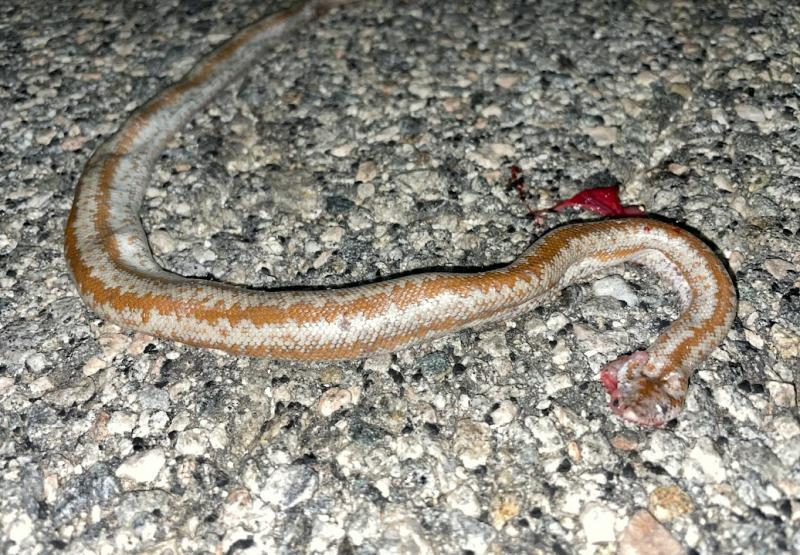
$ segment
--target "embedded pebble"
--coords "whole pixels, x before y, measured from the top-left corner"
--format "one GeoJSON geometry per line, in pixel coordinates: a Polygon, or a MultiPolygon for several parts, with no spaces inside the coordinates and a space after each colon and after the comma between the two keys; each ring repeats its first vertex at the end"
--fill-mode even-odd
{"type": "Polygon", "coordinates": [[[112,434],[125,434],[131,432],[136,426],[138,419],[136,414],[119,411],[116,411],[110,415],[108,422],[106,424],[107,431],[112,434]]]}
{"type": "Polygon", "coordinates": [[[670,163],[667,168],[669,172],[675,175],[679,176],[683,176],[689,173],[690,169],[689,167],[681,164],[675,163],[670,163]]]}
{"type": "Polygon", "coordinates": [[[175,444],[175,448],[177,452],[183,455],[194,456],[200,456],[205,454],[209,447],[209,443],[207,433],[201,429],[190,429],[179,433],[175,444]]]}
{"type": "Polygon", "coordinates": [[[564,443],[559,432],[551,418],[537,418],[532,421],[526,419],[526,425],[530,430],[532,435],[539,443],[538,447],[543,455],[551,455],[555,453],[559,453],[563,447],[564,443]]]}
{"type": "Polygon", "coordinates": [[[509,89],[515,86],[520,80],[520,75],[516,74],[505,73],[500,75],[495,79],[495,83],[499,86],[504,89],[509,89]]]}
{"type": "Polygon", "coordinates": [[[34,353],[27,357],[25,361],[25,364],[27,368],[36,373],[43,371],[47,364],[45,356],[41,353],[34,353]]]}
{"type": "Polygon", "coordinates": [[[458,487],[447,495],[447,502],[449,506],[462,512],[466,515],[475,518],[481,515],[481,505],[475,492],[471,490],[468,486],[463,485],[458,487]]]}
{"type": "Polygon", "coordinates": [[[745,328],[744,332],[746,340],[755,348],[760,350],[764,348],[764,340],[755,332],[745,328]]]}
{"type": "Polygon", "coordinates": [[[797,406],[797,393],[794,384],[775,381],[767,381],[766,387],[776,405],[783,407],[793,407],[797,406]]]}
{"type": "Polygon", "coordinates": [[[503,426],[508,424],[514,420],[518,413],[518,408],[516,404],[509,400],[505,400],[499,403],[499,406],[490,413],[492,425],[503,426]]]}
{"type": "Polygon", "coordinates": [[[483,146],[476,151],[471,152],[467,154],[467,159],[472,161],[484,168],[489,169],[496,169],[500,167],[504,158],[508,158],[514,156],[516,149],[511,145],[500,143],[491,143],[483,146]]]}
{"type": "Polygon", "coordinates": [[[777,433],[784,439],[788,440],[800,435],[800,422],[798,422],[794,416],[784,416],[776,418],[773,422],[773,426],[777,433]]]}
{"type": "Polygon", "coordinates": [[[598,280],[592,283],[592,288],[595,295],[600,296],[608,296],[626,303],[629,306],[637,306],[640,301],[628,283],[622,277],[611,275],[598,280]]]}
{"type": "Polygon", "coordinates": [[[601,126],[587,129],[584,132],[594,141],[597,146],[602,147],[613,145],[617,142],[619,135],[617,127],[601,126]]]}
{"type": "Polygon", "coordinates": [[[490,522],[495,529],[500,529],[510,520],[519,515],[521,509],[519,500],[514,495],[502,495],[493,499],[491,503],[490,514],[490,522]]]}
{"type": "Polygon", "coordinates": [[[504,113],[501,107],[495,104],[493,104],[488,106],[481,111],[481,115],[485,118],[499,117],[504,113]]]}
{"type": "Polygon", "coordinates": [[[669,86],[669,91],[682,97],[686,100],[690,99],[693,93],[691,88],[687,84],[683,83],[674,83],[669,86]]]}
{"type": "Polygon", "coordinates": [[[435,378],[441,377],[445,373],[449,371],[452,365],[452,362],[449,356],[445,353],[436,350],[435,352],[429,353],[419,359],[418,364],[423,374],[435,378]]]}
{"type": "Polygon", "coordinates": [[[618,555],[678,555],[684,553],[680,544],[647,510],[642,510],[634,514],[623,531],[619,540],[618,555]]]}
{"type": "Polygon", "coordinates": [[[335,226],[328,229],[322,234],[320,235],[320,239],[327,244],[336,244],[340,243],[345,234],[345,230],[340,226],[335,226]]]}
{"type": "Polygon", "coordinates": [[[611,440],[611,445],[616,449],[626,451],[630,451],[638,448],[639,446],[638,442],[633,438],[623,434],[619,434],[614,436],[611,440]]]}
{"type": "Polygon", "coordinates": [[[279,467],[270,473],[264,484],[257,492],[260,498],[264,501],[283,509],[291,508],[310,499],[319,485],[319,478],[317,473],[307,466],[303,465],[288,465],[279,467]]]}
{"type": "Polygon", "coordinates": [[[357,188],[357,199],[362,203],[366,200],[374,196],[375,192],[375,188],[374,184],[370,183],[360,183],[357,188]]]}
{"type": "Polygon", "coordinates": [[[572,387],[574,381],[571,375],[566,373],[561,373],[553,376],[544,383],[545,391],[548,396],[553,396],[565,389],[572,387]]]}
{"type": "Polygon", "coordinates": [[[108,366],[108,362],[102,358],[94,356],[88,359],[82,368],[82,374],[85,376],[92,376],[101,370],[108,366]]]}
{"type": "Polygon", "coordinates": [[[451,511],[449,523],[454,533],[459,539],[459,547],[466,553],[484,554],[489,552],[489,549],[497,533],[492,527],[477,519],[469,517],[458,511],[451,511]]]}
{"type": "Polygon", "coordinates": [[[562,329],[567,326],[570,322],[569,318],[562,313],[556,312],[549,317],[546,322],[546,326],[548,330],[552,332],[556,332],[562,329]]]}
{"type": "Polygon", "coordinates": [[[22,514],[7,526],[8,539],[17,544],[23,544],[33,531],[34,523],[32,519],[27,514],[22,514]]]}
{"type": "Polygon", "coordinates": [[[193,248],[192,251],[192,255],[195,261],[196,261],[200,264],[206,264],[213,261],[217,259],[217,256],[215,252],[207,248],[193,248]]]}
{"type": "Polygon", "coordinates": [[[342,382],[344,375],[341,369],[335,366],[331,366],[326,368],[320,372],[320,379],[321,383],[329,385],[336,385],[342,382]]]}
{"type": "Polygon", "coordinates": [[[56,134],[56,130],[50,129],[36,134],[35,141],[39,144],[44,146],[49,145],[52,141],[56,134]]]}
{"type": "Polygon", "coordinates": [[[140,483],[145,483],[154,481],[165,464],[166,460],[164,452],[161,448],[155,448],[150,450],[144,451],[133,455],[124,460],[117,469],[115,473],[117,477],[131,480],[140,483]]]}
{"type": "Polygon", "coordinates": [[[150,384],[146,384],[137,392],[136,399],[141,410],[156,410],[169,411],[171,403],[169,393],[150,384]]]}
{"type": "Polygon", "coordinates": [[[764,111],[760,108],[756,106],[748,104],[737,104],[735,108],[737,116],[745,120],[757,123],[765,122],[766,118],[764,111]]]}
{"type": "MultiPolygon", "coordinates": [[[[370,182],[377,177],[379,170],[377,164],[372,161],[364,161],[359,164],[356,174],[355,179],[363,183],[370,182]]],[[[362,198],[367,198],[361,194],[362,198]]]]}
{"type": "Polygon", "coordinates": [[[713,482],[722,482],[726,480],[727,476],[727,471],[722,459],[716,451],[712,442],[709,438],[702,437],[698,439],[693,448],[689,451],[688,456],[683,465],[684,474],[687,479],[694,480],[701,483],[707,480],[713,482]]]}
{"type": "Polygon", "coordinates": [[[466,469],[473,469],[486,463],[491,451],[491,429],[485,424],[466,420],[462,420],[457,426],[453,443],[453,448],[455,453],[458,457],[466,469]]]}
{"type": "Polygon", "coordinates": [[[784,359],[793,359],[800,358],[800,333],[797,333],[779,324],[774,324],[770,330],[771,337],[774,342],[776,350],[780,357],[784,359]]]}
{"type": "Polygon", "coordinates": [[[29,388],[30,392],[33,397],[40,397],[45,393],[51,390],[55,387],[48,376],[43,376],[37,379],[30,383],[29,388]]]}
{"type": "Polygon", "coordinates": [[[734,192],[734,188],[730,178],[722,174],[716,174],[713,178],[713,183],[721,190],[728,192],[734,192]]]}
{"type": "Polygon", "coordinates": [[[677,486],[659,486],[650,493],[648,507],[651,513],[661,522],[668,522],[679,516],[692,512],[694,510],[694,506],[688,494],[677,486]]]}
{"type": "Polygon", "coordinates": [[[635,83],[642,86],[649,86],[653,83],[658,81],[659,77],[650,71],[642,71],[637,73],[634,79],[635,83]]]}
{"type": "Polygon", "coordinates": [[[383,519],[383,528],[381,539],[387,553],[412,553],[422,555],[434,555],[434,551],[426,538],[427,534],[425,530],[417,519],[404,513],[393,511],[385,515],[383,519]]]}
{"type": "Polygon", "coordinates": [[[46,401],[60,407],[67,407],[79,405],[89,400],[96,392],[95,384],[88,379],[84,379],[77,385],[70,387],[55,388],[48,391],[43,396],[46,401]]]}
{"type": "Polygon", "coordinates": [[[414,95],[421,98],[425,99],[430,98],[434,95],[433,90],[430,86],[425,85],[421,83],[412,83],[408,88],[409,92],[414,95]]]}
{"type": "Polygon", "coordinates": [[[248,490],[244,488],[230,490],[224,501],[223,509],[226,517],[230,518],[231,520],[246,517],[248,511],[252,508],[253,502],[253,498],[248,490]]]}
{"type": "Polygon", "coordinates": [[[331,149],[331,154],[336,157],[341,157],[341,158],[349,156],[355,148],[355,144],[345,143],[347,144],[342,144],[335,147],[331,149]]]}
{"type": "Polygon", "coordinates": [[[16,248],[19,242],[14,238],[4,233],[0,233],[0,255],[7,255],[12,253],[16,248]]]}
{"type": "Polygon", "coordinates": [[[362,389],[355,387],[351,388],[332,388],[326,391],[320,398],[318,405],[318,411],[324,417],[328,417],[338,411],[358,403],[362,389]]]}
{"type": "Polygon", "coordinates": [[[0,376],[0,393],[5,391],[12,387],[15,383],[14,377],[4,376],[0,376]]]}
{"type": "Polygon", "coordinates": [[[571,359],[572,353],[567,344],[563,339],[559,339],[553,348],[551,358],[553,363],[559,366],[565,366],[571,359]]]}
{"type": "Polygon", "coordinates": [[[772,276],[779,280],[783,279],[791,272],[797,272],[797,267],[790,262],[777,258],[772,258],[765,260],[764,267],[772,276]]]}
{"type": "Polygon", "coordinates": [[[61,142],[60,147],[63,151],[71,152],[79,150],[83,147],[87,140],[87,138],[83,136],[76,136],[74,137],[67,137],[61,142]]]}
{"type": "Polygon", "coordinates": [[[616,514],[613,510],[598,504],[588,504],[580,516],[581,525],[585,535],[587,544],[597,544],[610,543],[616,540],[615,534],[616,514]]]}

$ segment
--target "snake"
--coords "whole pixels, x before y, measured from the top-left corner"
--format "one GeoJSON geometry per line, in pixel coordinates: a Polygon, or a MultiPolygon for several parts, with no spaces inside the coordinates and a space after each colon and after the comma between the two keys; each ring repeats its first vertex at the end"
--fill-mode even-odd
{"type": "Polygon", "coordinates": [[[472,271],[422,271],[344,287],[257,289],[211,280],[185,277],[165,270],[154,258],[139,214],[154,165],[169,138],[184,126],[193,115],[252,64],[269,45],[321,15],[352,0],[308,0],[267,16],[245,27],[197,62],[182,78],[130,113],[119,129],[96,148],[81,173],[65,228],[64,250],[68,270],[85,305],[103,319],[132,330],[194,346],[221,350],[236,355],[294,360],[349,360],[398,350],[467,328],[514,318],[535,308],[558,290],[609,267],[629,262],[643,266],[677,293],[680,315],[660,333],[648,348],[618,357],[603,368],[599,378],[609,393],[611,412],[643,426],[659,427],[676,417],[682,408],[692,372],[725,338],[736,314],[737,296],[731,277],[722,261],[704,241],[678,225],[650,217],[634,217],[574,223],[557,227],[536,240],[517,259],[507,265],[472,271]]]}

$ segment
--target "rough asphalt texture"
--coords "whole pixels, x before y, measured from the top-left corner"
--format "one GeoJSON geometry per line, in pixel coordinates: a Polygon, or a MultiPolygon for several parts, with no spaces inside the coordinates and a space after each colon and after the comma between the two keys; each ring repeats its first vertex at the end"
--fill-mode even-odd
{"type": "Polygon", "coordinates": [[[142,215],[155,252],[172,271],[263,287],[343,284],[431,266],[482,266],[509,261],[549,227],[591,215],[568,211],[534,223],[528,213],[590,186],[620,181],[625,200],[701,233],[729,263],[741,298],[737,321],[725,342],[695,374],[683,416],[664,430],[643,430],[611,416],[596,372],[609,358],[645,346],[676,313],[675,298],[645,272],[627,266],[596,282],[570,288],[527,316],[485,329],[473,330],[388,356],[335,364],[297,364],[233,357],[122,331],[97,319],[76,297],[62,258],[62,231],[79,171],[95,147],[139,104],[181,75],[202,55],[240,27],[279,6],[253,0],[132,2],[14,0],[0,4],[0,547],[4,553],[647,553],[775,553],[800,550],[800,422],[796,401],[800,375],[800,9],[789,2],[679,2],[371,1],[341,10],[276,45],[247,76],[229,88],[169,144],[154,174],[142,215]],[[523,169],[530,196],[524,201],[506,187],[511,164],[523,169]]]}

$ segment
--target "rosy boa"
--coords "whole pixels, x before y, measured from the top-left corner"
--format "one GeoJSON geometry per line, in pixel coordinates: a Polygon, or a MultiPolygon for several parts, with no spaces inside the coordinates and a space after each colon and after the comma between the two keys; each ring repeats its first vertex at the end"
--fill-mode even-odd
{"type": "Polygon", "coordinates": [[[398,349],[471,326],[511,318],[536,306],[543,297],[600,269],[629,260],[644,265],[678,291],[682,313],[648,348],[610,362],[600,376],[610,394],[612,410],[626,419],[650,426],[661,426],[679,413],[692,371],[726,336],[736,312],[736,295],[731,279],[719,259],[702,241],[679,227],[651,219],[633,218],[567,225],[545,234],[512,264],[500,269],[470,273],[422,273],[342,289],[259,291],[217,282],[186,278],[164,270],[153,258],[138,214],[153,165],[167,140],[226,85],[257,59],[260,52],[280,35],[347,1],[309,1],[250,24],[198,63],[182,79],[133,112],[119,130],[96,150],[80,177],[65,233],[65,257],[79,292],[87,306],[107,320],[160,337],[237,354],[288,359],[350,359],[398,349]]]}

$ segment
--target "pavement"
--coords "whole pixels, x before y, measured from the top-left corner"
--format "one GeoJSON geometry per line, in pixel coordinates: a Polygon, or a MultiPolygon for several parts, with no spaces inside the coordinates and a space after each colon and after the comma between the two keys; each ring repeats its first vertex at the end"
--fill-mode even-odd
{"type": "Polygon", "coordinates": [[[183,74],[204,52],[278,5],[254,0],[137,2],[11,0],[0,5],[0,547],[2,553],[474,553],[800,553],[800,240],[800,8],[789,3],[670,2],[370,1],[346,7],[276,44],[242,80],[229,87],[169,143],[153,174],[142,214],[157,259],[172,272],[262,287],[346,284],[428,267],[480,267],[510,261],[546,230],[568,221],[598,217],[574,210],[532,218],[530,213],[593,186],[620,183],[623,200],[700,234],[725,259],[741,300],[733,330],[693,376],[684,413],[663,430],[643,429],[612,416],[597,371],[617,355],[644,347],[677,313],[676,297],[645,271],[631,265],[567,289],[527,315],[363,361],[307,364],[235,357],[118,329],[83,307],[62,260],[63,228],[77,178],[91,153],[137,106],[183,74]],[[526,198],[507,187],[511,165],[521,169],[526,198]]]}

